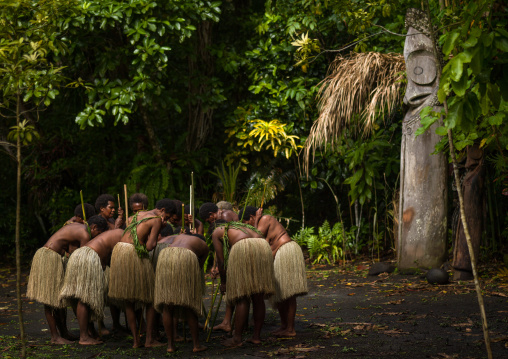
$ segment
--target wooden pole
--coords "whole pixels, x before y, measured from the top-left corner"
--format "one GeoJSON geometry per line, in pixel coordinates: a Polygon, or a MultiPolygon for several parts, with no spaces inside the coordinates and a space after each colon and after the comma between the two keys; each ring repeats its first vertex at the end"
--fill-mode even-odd
{"type": "Polygon", "coordinates": [[[185,231],[185,216],[184,218],[185,210],[185,206],[183,202],[182,205],[182,218],[181,229],[181,233],[184,233],[185,231]]]}
{"type": "Polygon", "coordinates": [[[127,188],[126,184],[124,184],[124,188],[125,204],[126,221],[126,225],[128,225],[127,221],[129,217],[128,214],[128,203],[127,188]]]}
{"type": "Polygon", "coordinates": [[[192,219],[191,225],[191,229],[194,229],[195,227],[195,223],[194,216],[195,218],[194,199],[195,195],[194,190],[194,179],[193,172],[191,172],[191,191],[190,208],[190,212],[192,219]]]}

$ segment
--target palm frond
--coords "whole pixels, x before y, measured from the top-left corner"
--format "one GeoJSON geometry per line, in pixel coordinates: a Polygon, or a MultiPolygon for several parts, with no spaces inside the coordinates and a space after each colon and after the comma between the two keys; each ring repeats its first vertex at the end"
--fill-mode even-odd
{"type": "Polygon", "coordinates": [[[320,115],[313,125],[305,144],[304,166],[307,172],[309,167],[310,154],[314,155],[316,149],[325,147],[329,144],[333,146],[347,128],[354,124],[356,128],[363,128],[363,134],[367,135],[371,132],[376,119],[385,114],[393,111],[401,102],[405,67],[403,55],[394,53],[386,54],[369,52],[367,53],[354,53],[346,57],[338,56],[329,68],[329,75],[321,82],[319,93],[320,98],[319,103],[320,115]]]}

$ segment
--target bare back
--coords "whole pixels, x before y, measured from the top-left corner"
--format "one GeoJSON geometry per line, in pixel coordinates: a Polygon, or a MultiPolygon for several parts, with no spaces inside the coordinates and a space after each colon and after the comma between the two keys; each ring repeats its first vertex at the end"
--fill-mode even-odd
{"type": "Polygon", "coordinates": [[[173,241],[170,245],[170,247],[174,247],[185,248],[190,250],[194,252],[198,258],[200,266],[202,266],[208,255],[209,249],[206,243],[201,239],[195,236],[191,235],[184,234],[180,234],[173,238],[173,241]]]}
{"type": "Polygon", "coordinates": [[[270,246],[274,257],[278,249],[284,244],[293,241],[287,233],[285,229],[277,220],[277,219],[269,215],[263,215],[260,219],[256,228],[264,235],[270,246]]]}
{"type": "Polygon", "coordinates": [[[123,230],[119,229],[113,229],[102,233],[86,244],[86,246],[90,247],[99,255],[103,269],[110,263],[111,255],[114,247],[121,239],[123,234],[123,230]]]}
{"type": "Polygon", "coordinates": [[[51,249],[63,256],[66,252],[71,253],[75,249],[86,244],[91,238],[85,224],[75,223],[71,223],[66,225],[59,230],[49,238],[44,247],[51,249]]]}
{"type": "MultiPolygon", "coordinates": [[[[151,211],[143,212],[138,212],[137,220],[137,224],[135,229],[137,234],[138,240],[141,244],[145,245],[148,251],[152,250],[157,244],[157,240],[162,224],[162,219],[158,214],[156,209],[151,211]]],[[[122,237],[121,242],[129,243],[134,244],[132,235],[130,230],[128,229],[122,237]]]]}

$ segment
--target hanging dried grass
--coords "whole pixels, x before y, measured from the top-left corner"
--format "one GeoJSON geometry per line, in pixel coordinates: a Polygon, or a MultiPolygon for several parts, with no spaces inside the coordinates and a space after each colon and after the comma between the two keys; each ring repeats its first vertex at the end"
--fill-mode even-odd
{"type": "Polygon", "coordinates": [[[308,172],[310,153],[314,156],[315,150],[329,144],[334,145],[337,139],[342,135],[345,128],[355,121],[360,121],[364,136],[371,131],[376,118],[386,113],[390,113],[402,100],[402,90],[405,67],[403,55],[394,53],[386,54],[370,52],[366,53],[354,53],[346,57],[338,56],[329,67],[329,75],[320,83],[319,100],[320,115],[313,125],[309,136],[305,144],[305,168],[308,172]]]}

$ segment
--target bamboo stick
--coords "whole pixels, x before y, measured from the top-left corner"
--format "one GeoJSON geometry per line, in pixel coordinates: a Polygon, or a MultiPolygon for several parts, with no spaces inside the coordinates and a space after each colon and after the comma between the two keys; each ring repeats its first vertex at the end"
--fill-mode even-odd
{"type": "Polygon", "coordinates": [[[184,218],[185,212],[185,206],[183,202],[182,205],[182,215],[181,232],[179,233],[184,233],[185,231],[185,216],[184,218]]]}
{"type": "Polygon", "coordinates": [[[195,196],[194,187],[194,179],[193,170],[191,173],[191,196],[190,209],[190,213],[192,218],[192,222],[191,227],[193,230],[195,227],[195,213],[194,200],[195,196]]]}
{"type": "Polygon", "coordinates": [[[218,285],[216,290],[212,298],[212,300],[210,308],[208,312],[204,327],[204,330],[205,332],[208,325],[211,318],[212,313],[216,298],[218,291],[220,286],[218,285]]]}
{"type": "Polygon", "coordinates": [[[264,201],[265,197],[266,187],[267,187],[267,183],[265,182],[264,190],[263,193],[261,203],[260,208],[263,208],[264,201]]]}
{"type": "Polygon", "coordinates": [[[128,214],[128,203],[127,188],[126,184],[124,184],[124,188],[125,202],[125,207],[126,219],[126,223],[127,225],[127,221],[129,217],[128,214]]]}
{"type": "Polygon", "coordinates": [[[84,206],[84,202],[83,197],[82,190],[80,190],[80,195],[82,208],[83,218],[84,222],[86,222],[86,216],[84,206]]]}
{"type": "Polygon", "coordinates": [[[249,198],[251,189],[249,189],[248,193],[244,207],[244,208],[242,212],[242,219],[241,217],[240,222],[244,221],[243,220],[243,216],[244,218],[245,211],[249,198]]]}
{"type": "MultiPolygon", "coordinates": [[[[223,295],[221,291],[221,293],[219,299],[219,304],[218,302],[217,308],[214,315],[212,324],[210,327],[209,332],[207,337],[206,342],[209,342],[210,337],[213,330],[218,313],[222,300],[223,295]]],[[[218,287],[220,287],[219,285],[218,287]]]]}

